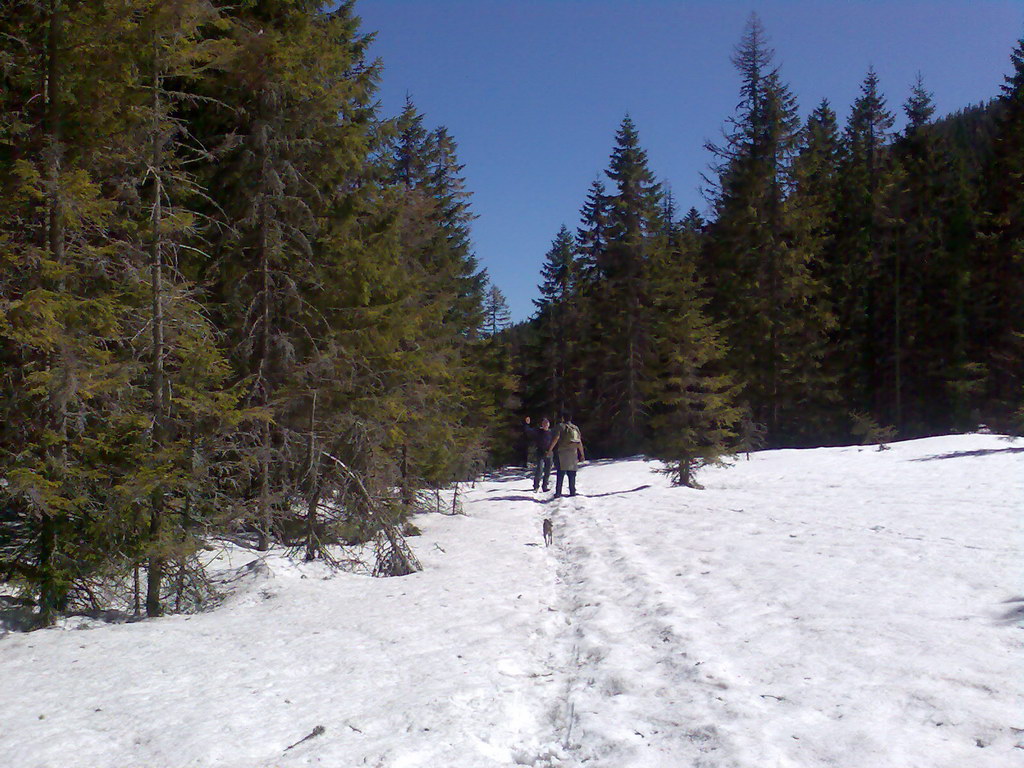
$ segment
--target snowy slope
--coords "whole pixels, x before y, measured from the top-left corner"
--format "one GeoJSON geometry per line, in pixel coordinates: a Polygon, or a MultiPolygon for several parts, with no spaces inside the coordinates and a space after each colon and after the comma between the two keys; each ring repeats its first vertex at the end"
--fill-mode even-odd
{"type": "MultiPolygon", "coordinates": [[[[581,497],[543,503],[522,479],[508,477],[477,484],[461,517],[425,516],[414,545],[425,572],[389,581],[339,574],[273,557],[240,573],[246,588],[212,613],[112,626],[72,619],[62,628],[0,637],[0,757],[11,768],[375,766],[381,768],[484,768],[489,766],[716,767],[1004,768],[1024,763],[1024,658],[1022,646],[1024,446],[983,434],[896,443],[889,451],[849,448],[764,452],[701,476],[706,490],[674,489],[644,461],[587,464],[580,472],[581,497]],[[546,515],[555,521],[555,547],[541,546],[540,521],[546,515]]],[[[253,553],[226,552],[230,568],[244,567],[253,553]]]]}

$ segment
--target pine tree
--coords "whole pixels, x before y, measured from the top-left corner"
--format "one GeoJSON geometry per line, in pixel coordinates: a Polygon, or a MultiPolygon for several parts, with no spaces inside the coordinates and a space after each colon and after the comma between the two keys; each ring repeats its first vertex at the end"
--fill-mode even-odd
{"type": "Polygon", "coordinates": [[[894,334],[891,315],[894,266],[890,241],[894,226],[890,204],[895,179],[888,147],[894,120],[880,91],[877,75],[870,69],[851,112],[843,137],[843,154],[840,170],[840,192],[833,263],[829,268],[832,278],[831,293],[836,300],[838,326],[834,341],[840,368],[844,371],[843,392],[852,410],[869,412],[882,421],[891,421],[893,414],[892,350],[894,334]]]}
{"type": "Polygon", "coordinates": [[[442,128],[427,134],[409,102],[403,141],[413,152],[391,164],[373,94],[379,66],[365,59],[370,37],[361,33],[350,1],[328,10],[312,0],[272,0],[221,7],[202,0],[126,0],[115,4],[27,0],[5,5],[0,51],[0,571],[38,599],[43,623],[88,595],[113,594],[153,616],[201,597],[194,553],[204,534],[233,525],[240,510],[268,541],[294,525],[301,504],[305,555],[329,557],[321,539],[331,526],[355,537],[377,536],[388,554],[378,570],[402,567],[396,526],[412,506],[397,490],[450,481],[479,469],[483,436],[513,388],[499,343],[481,338],[483,279],[470,248],[468,196],[452,137],[442,128]]]}
{"type": "Polygon", "coordinates": [[[430,160],[428,133],[424,125],[424,115],[418,111],[411,96],[407,94],[404,107],[396,122],[397,139],[391,150],[389,182],[398,184],[410,190],[424,184],[428,175],[427,170],[430,160]]]}
{"type": "Polygon", "coordinates": [[[766,424],[771,440],[780,443],[807,436],[807,405],[817,399],[822,381],[821,360],[825,334],[831,321],[815,267],[820,243],[809,233],[802,209],[788,202],[794,185],[793,164],[800,136],[795,99],[772,64],[775,53],[768,47],[762,24],[753,14],[732,60],[741,76],[741,100],[735,116],[730,120],[723,145],[708,145],[717,157],[714,182],[716,219],[709,232],[714,314],[723,321],[730,349],[730,364],[743,391],[742,397],[756,420],[766,424]]]}
{"type": "Polygon", "coordinates": [[[1006,77],[999,100],[1001,111],[996,127],[991,159],[983,172],[981,183],[983,215],[976,248],[977,259],[972,272],[972,297],[974,304],[970,335],[971,358],[987,372],[985,417],[998,426],[1008,430],[1017,428],[1013,423],[1019,416],[1024,388],[1024,313],[1021,298],[1024,293],[1024,200],[1024,37],[1011,52],[1013,71],[1006,77]]]}
{"type": "Polygon", "coordinates": [[[534,404],[540,412],[556,415],[567,410],[574,413],[578,405],[581,383],[578,368],[580,321],[580,286],[579,261],[576,255],[576,240],[564,224],[554,238],[541,269],[540,299],[534,301],[537,311],[535,322],[537,327],[536,344],[532,358],[534,365],[529,377],[542,393],[534,404]]]}
{"type": "Polygon", "coordinates": [[[506,298],[501,290],[495,285],[491,284],[485,293],[483,311],[485,319],[483,333],[492,338],[508,328],[511,323],[511,316],[506,298]]]}
{"type": "Polygon", "coordinates": [[[650,262],[651,302],[649,317],[652,352],[644,385],[650,432],[650,454],[667,462],[666,471],[679,486],[698,487],[694,475],[703,466],[716,463],[730,450],[739,413],[735,405],[735,388],[725,370],[725,346],[716,326],[707,316],[705,292],[697,273],[696,260],[699,249],[697,229],[699,217],[692,208],[684,225],[666,225],[650,262]]]}
{"type": "Polygon", "coordinates": [[[964,313],[966,304],[963,256],[957,253],[955,228],[969,208],[956,166],[946,144],[931,126],[934,104],[919,75],[904,106],[908,125],[894,143],[893,151],[899,167],[898,184],[895,190],[894,212],[901,224],[893,235],[893,335],[894,427],[920,435],[955,427],[952,415],[958,409],[950,382],[963,380],[967,365],[964,313]]]}
{"type": "Polygon", "coordinates": [[[599,263],[603,262],[608,243],[609,209],[610,202],[605,185],[600,179],[596,179],[589,187],[585,202],[580,213],[580,225],[576,232],[577,250],[580,260],[581,278],[589,280],[595,279],[599,263]]]}
{"type": "Polygon", "coordinates": [[[808,306],[794,316],[793,343],[804,345],[799,355],[811,363],[803,368],[801,407],[804,411],[798,431],[803,440],[820,441],[834,438],[839,431],[835,412],[840,396],[838,390],[839,371],[832,367],[833,360],[829,354],[829,334],[835,330],[834,297],[829,294],[829,267],[834,261],[835,226],[840,155],[840,142],[835,113],[827,100],[823,100],[809,116],[801,132],[799,151],[792,164],[792,188],[785,205],[790,247],[802,262],[810,291],[804,294],[808,306]]]}
{"type": "Polygon", "coordinates": [[[808,117],[803,129],[798,154],[794,162],[793,174],[794,180],[793,197],[802,205],[801,218],[810,221],[808,225],[816,235],[826,241],[831,237],[832,231],[831,221],[834,217],[837,203],[836,188],[838,181],[841,148],[836,115],[828,100],[823,100],[808,117]]]}
{"type": "MultiPolygon", "coordinates": [[[[478,341],[474,342],[467,389],[476,404],[475,411],[486,418],[478,422],[488,448],[488,459],[492,462],[508,461],[513,458],[510,446],[502,436],[515,432],[516,423],[512,412],[518,404],[515,395],[518,388],[518,380],[514,373],[511,313],[503,292],[492,283],[485,293],[483,312],[485,321],[478,341]]],[[[473,474],[471,467],[466,466],[459,479],[464,479],[473,474]]]]}
{"type": "Polygon", "coordinates": [[[434,132],[433,143],[435,158],[431,169],[430,188],[439,206],[441,229],[444,249],[447,254],[446,275],[450,276],[456,291],[451,320],[460,335],[471,335],[473,330],[479,327],[484,288],[486,280],[472,251],[470,239],[470,223],[474,217],[469,208],[469,193],[462,173],[465,166],[458,162],[456,141],[442,126],[434,132]]]}
{"type": "MultiPolygon", "coordinates": [[[[576,321],[575,344],[567,348],[566,371],[571,371],[577,383],[571,388],[574,394],[567,406],[579,411],[578,418],[590,437],[600,427],[597,418],[591,423],[588,415],[594,408],[579,410],[583,403],[593,404],[599,402],[605,362],[595,351],[602,348],[601,300],[604,288],[598,264],[603,263],[607,249],[610,200],[603,182],[599,177],[591,183],[580,211],[576,237],[575,251],[577,262],[575,285],[571,295],[576,321]]],[[[588,439],[592,448],[595,443],[588,439]]]]}
{"type": "Polygon", "coordinates": [[[112,263],[117,259],[105,235],[116,223],[117,206],[106,178],[124,149],[125,123],[117,103],[130,101],[121,70],[121,17],[100,6],[53,0],[5,4],[0,54],[5,64],[0,104],[0,334],[0,488],[2,568],[37,598],[40,623],[49,624],[104,565],[104,555],[123,534],[123,522],[111,513],[111,502],[125,454],[110,415],[130,374],[131,364],[122,353],[130,309],[112,263]]]}
{"type": "Polygon", "coordinates": [[[407,438],[401,449],[407,474],[436,487],[464,477],[486,460],[484,446],[487,436],[500,434],[506,427],[507,402],[514,387],[509,371],[511,363],[501,330],[500,302],[492,307],[499,313],[489,319],[484,307],[487,298],[486,275],[479,268],[470,244],[469,225],[473,218],[455,142],[444,127],[428,131],[423,126],[423,119],[410,98],[398,121],[398,135],[391,148],[388,163],[400,197],[399,212],[400,249],[406,254],[408,270],[418,284],[418,302],[425,321],[412,336],[423,360],[410,368],[420,372],[409,389],[431,405],[402,429],[407,438]],[[492,320],[496,334],[488,334],[488,319],[492,320]]]}
{"type": "Polygon", "coordinates": [[[592,443],[605,445],[616,452],[633,452],[642,446],[644,431],[644,400],[642,392],[648,345],[648,331],[645,317],[647,269],[650,237],[659,230],[661,189],[650,169],[634,123],[627,114],[620,125],[606,174],[613,185],[613,192],[608,196],[606,242],[603,253],[597,253],[597,282],[591,319],[595,327],[592,337],[598,340],[587,352],[602,363],[601,388],[593,405],[597,423],[591,427],[592,443]]]}
{"type": "Polygon", "coordinates": [[[682,230],[687,233],[695,235],[702,234],[705,228],[706,223],[703,217],[695,207],[691,207],[681,222],[682,230]]]}
{"type": "MultiPolygon", "coordinates": [[[[335,446],[346,423],[312,417],[314,400],[319,414],[347,413],[343,393],[347,371],[366,370],[361,346],[341,343],[336,336],[359,317],[358,309],[375,297],[368,286],[379,279],[379,294],[389,295],[394,259],[379,255],[387,245],[374,222],[384,217],[369,153],[376,151],[377,119],[373,97],[378,67],[364,59],[369,37],[360,33],[351,1],[325,12],[314,2],[265,2],[233,10],[226,33],[232,47],[205,79],[201,105],[191,116],[203,146],[214,148],[220,160],[201,178],[214,200],[203,212],[217,225],[216,262],[209,272],[218,302],[218,320],[229,330],[235,376],[247,386],[245,405],[258,415],[240,435],[247,476],[242,485],[249,516],[266,548],[278,522],[301,500],[306,507],[329,481],[346,488],[359,483],[340,469],[331,478],[308,467],[311,424],[324,445],[335,446]]],[[[345,464],[355,473],[374,472],[368,461],[345,464]]],[[[382,432],[374,431],[366,457],[379,450],[382,432]]]]}

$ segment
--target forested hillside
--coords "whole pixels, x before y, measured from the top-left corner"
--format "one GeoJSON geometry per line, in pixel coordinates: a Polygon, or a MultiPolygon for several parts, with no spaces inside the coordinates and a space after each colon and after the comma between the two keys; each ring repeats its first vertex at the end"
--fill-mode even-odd
{"type": "Polygon", "coordinates": [[[207,0],[14,0],[4,4],[0,33],[0,579],[18,585],[36,604],[43,625],[68,608],[118,606],[153,616],[202,603],[206,586],[194,552],[211,533],[250,534],[261,549],[281,541],[301,548],[306,558],[330,557],[324,542],[380,539],[384,573],[415,567],[403,555],[399,530],[423,490],[466,478],[484,465],[508,384],[494,368],[484,313],[487,280],[470,249],[468,200],[455,140],[444,127],[432,128],[412,103],[394,120],[378,114],[375,92],[381,63],[367,58],[369,41],[349,1],[328,12],[317,0],[265,0],[230,4],[207,0]]]}
{"type": "Polygon", "coordinates": [[[724,118],[722,138],[707,145],[713,161],[704,180],[709,213],[678,211],[670,190],[649,165],[636,124],[626,115],[617,134],[608,167],[587,192],[575,234],[564,226],[547,254],[535,317],[511,334],[531,412],[573,412],[595,450],[606,455],[652,454],[670,462],[679,481],[690,484],[692,470],[722,454],[760,446],[810,446],[896,435],[910,437],[974,428],[981,424],[1003,431],[1020,429],[1024,364],[1024,41],[1012,52],[1012,71],[996,99],[935,121],[932,95],[920,76],[900,109],[888,106],[878,75],[869,68],[844,125],[826,99],[803,117],[760,21],[754,14],[732,56],[740,85],[735,113],[724,118]],[[897,131],[897,111],[905,117],[905,127],[897,131]]]}

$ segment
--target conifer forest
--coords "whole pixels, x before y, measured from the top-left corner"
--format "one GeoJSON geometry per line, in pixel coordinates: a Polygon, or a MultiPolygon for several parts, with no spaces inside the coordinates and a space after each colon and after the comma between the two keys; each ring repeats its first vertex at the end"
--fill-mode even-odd
{"type": "Polygon", "coordinates": [[[643,149],[641,128],[627,115],[610,141],[610,158],[546,253],[533,318],[512,325],[505,297],[478,263],[472,244],[471,184],[453,135],[408,101],[399,115],[383,115],[376,101],[380,69],[353,0],[327,6],[316,0],[5,0],[0,18],[0,580],[19,586],[46,625],[68,609],[113,607],[150,616],[199,608],[208,594],[199,552],[215,536],[243,538],[259,549],[284,544],[306,559],[333,558],[330,542],[377,542],[381,576],[416,568],[404,541],[412,513],[435,502],[434,491],[524,459],[520,423],[527,414],[573,414],[593,457],[647,456],[662,460],[676,483],[693,486],[700,466],[755,448],[832,445],[978,429],[1020,432],[1024,413],[1024,40],[1006,54],[1012,65],[994,100],[936,116],[929,84],[918,79],[904,105],[889,105],[877,75],[869,69],[844,125],[827,99],[803,114],[758,18],[752,17],[731,55],[739,80],[735,114],[722,115],[722,136],[707,145],[706,210],[680,210],[643,149]]]}

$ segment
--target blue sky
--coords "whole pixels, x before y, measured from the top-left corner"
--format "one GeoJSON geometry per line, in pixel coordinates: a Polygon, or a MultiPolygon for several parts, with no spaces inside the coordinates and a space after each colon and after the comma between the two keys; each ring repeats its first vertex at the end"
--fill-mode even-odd
{"type": "Polygon", "coordinates": [[[844,0],[837,2],[797,0],[357,0],[364,31],[377,32],[370,54],[383,60],[384,72],[379,95],[384,115],[397,115],[409,93],[431,126],[446,125],[458,143],[474,211],[473,242],[478,259],[507,297],[515,320],[532,315],[541,262],[562,223],[574,229],[588,186],[607,166],[617,126],[628,111],[636,123],[653,171],[671,187],[681,208],[705,208],[699,178],[710,162],[704,141],[718,138],[738,99],[738,79],[729,59],[751,11],[761,15],[782,72],[806,113],[826,97],[844,120],[870,65],[877,71],[891,110],[898,113],[918,72],[934,95],[939,115],[994,97],[1010,68],[1010,52],[1024,32],[1024,3],[1019,0],[844,0]]]}

